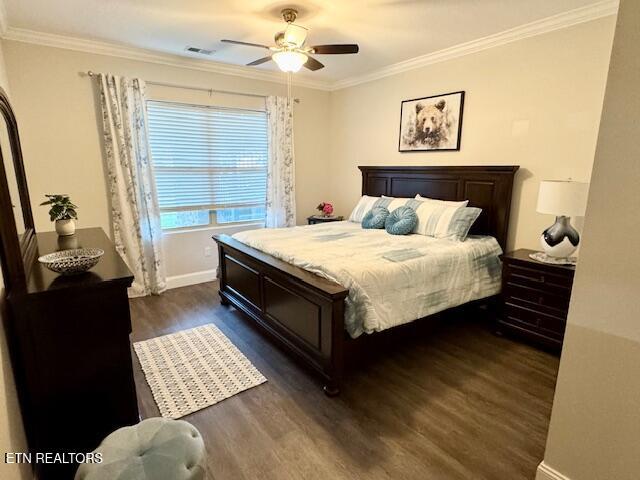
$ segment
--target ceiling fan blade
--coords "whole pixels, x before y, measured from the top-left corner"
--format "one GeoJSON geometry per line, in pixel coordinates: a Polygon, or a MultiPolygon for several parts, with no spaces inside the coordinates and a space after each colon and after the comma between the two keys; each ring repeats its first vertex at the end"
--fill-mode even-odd
{"type": "Polygon", "coordinates": [[[314,58],[310,56],[308,56],[308,58],[306,62],[305,62],[303,66],[308,69],[312,71],[315,71],[324,68],[324,65],[320,62],[314,58]]]}
{"type": "Polygon", "coordinates": [[[267,56],[254,61],[247,64],[247,66],[254,66],[262,64],[268,61],[272,60],[272,58],[271,56],[267,56]]]}
{"type": "Polygon", "coordinates": [[[359,46],[356,44],[335,44],[331,45],[320,45],[311,47],[314,54],[354,54],[359,52],[359,46]]]}
{"type": "Polygon", "coordinates": [[[225,39],[222,39],[221,42],[240,45],[256,47],[268,49],[271,47],[265,45],[247,42],[238,41],[225,39]]]}

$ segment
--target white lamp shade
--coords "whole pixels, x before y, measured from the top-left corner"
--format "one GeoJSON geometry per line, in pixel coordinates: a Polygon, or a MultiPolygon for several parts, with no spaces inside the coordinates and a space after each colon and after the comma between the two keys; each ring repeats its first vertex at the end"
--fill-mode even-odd
{"type": "Polygon", "coordinates": [[[540,213],[571,217],[578,216],[584,216],[586,208],[589,184],[581,182],[569,181],[546,180],[541,182],[538,196],[537,211],[540,213]]]}
{"type": "Polygon", "coordinates": [[[292,46],[298,47],[302,47],[306,39],[308,31],[305,27],[293,24],[288,24],[284,32],[283,42],[287,45],[292,46]]]}
{"type": "Polygon", "coordinates": [[[308,59],[307,55],[299,52],[293,51],[288,51],[283,51],[277,52],[272,55],[273,59],[281,70],[284,72],[298,72],[300,69],[308,59]]]}

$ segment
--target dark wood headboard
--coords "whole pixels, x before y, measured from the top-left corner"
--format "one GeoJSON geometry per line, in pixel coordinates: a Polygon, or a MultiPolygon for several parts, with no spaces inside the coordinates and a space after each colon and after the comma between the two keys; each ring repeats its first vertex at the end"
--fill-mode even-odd
{"type": "Polygon", "coordinates": [[[454,201],[469,200],[469,206],[482,208],[482,214],[474,224],[470,233],[494,236],[505,251],[507,239],[513,182],[515,174],[520,166],[401,166],[397,167],[377,166],[358,166],[362,173],[362,194],[372,196],[414,197],[417,193],[426,197],[454,201]]]}

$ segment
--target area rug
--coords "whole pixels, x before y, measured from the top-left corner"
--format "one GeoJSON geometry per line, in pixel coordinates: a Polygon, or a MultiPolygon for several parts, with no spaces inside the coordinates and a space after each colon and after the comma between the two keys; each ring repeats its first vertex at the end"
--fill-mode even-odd
{"type": "Polygon", "coordinates": [[[134,343],[134,348],[162,417],[178,418],[215,404],[238,393],[268,381],[230,340],[214,325],[209,324],[199,327],[134,343]]]}

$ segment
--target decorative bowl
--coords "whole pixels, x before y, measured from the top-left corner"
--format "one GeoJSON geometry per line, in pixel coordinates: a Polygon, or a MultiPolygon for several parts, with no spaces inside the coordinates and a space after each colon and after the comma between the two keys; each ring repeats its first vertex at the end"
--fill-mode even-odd
{"type": "Polygon", "coordinates": [[[52,253],[39,257],[38,261],[50,270],[63,275],[70,275],[82,273],[90,269],[96,265],[104,253],[103,249],[95,248],[81,248],[77,249],[65,250],[52,253]]]}

